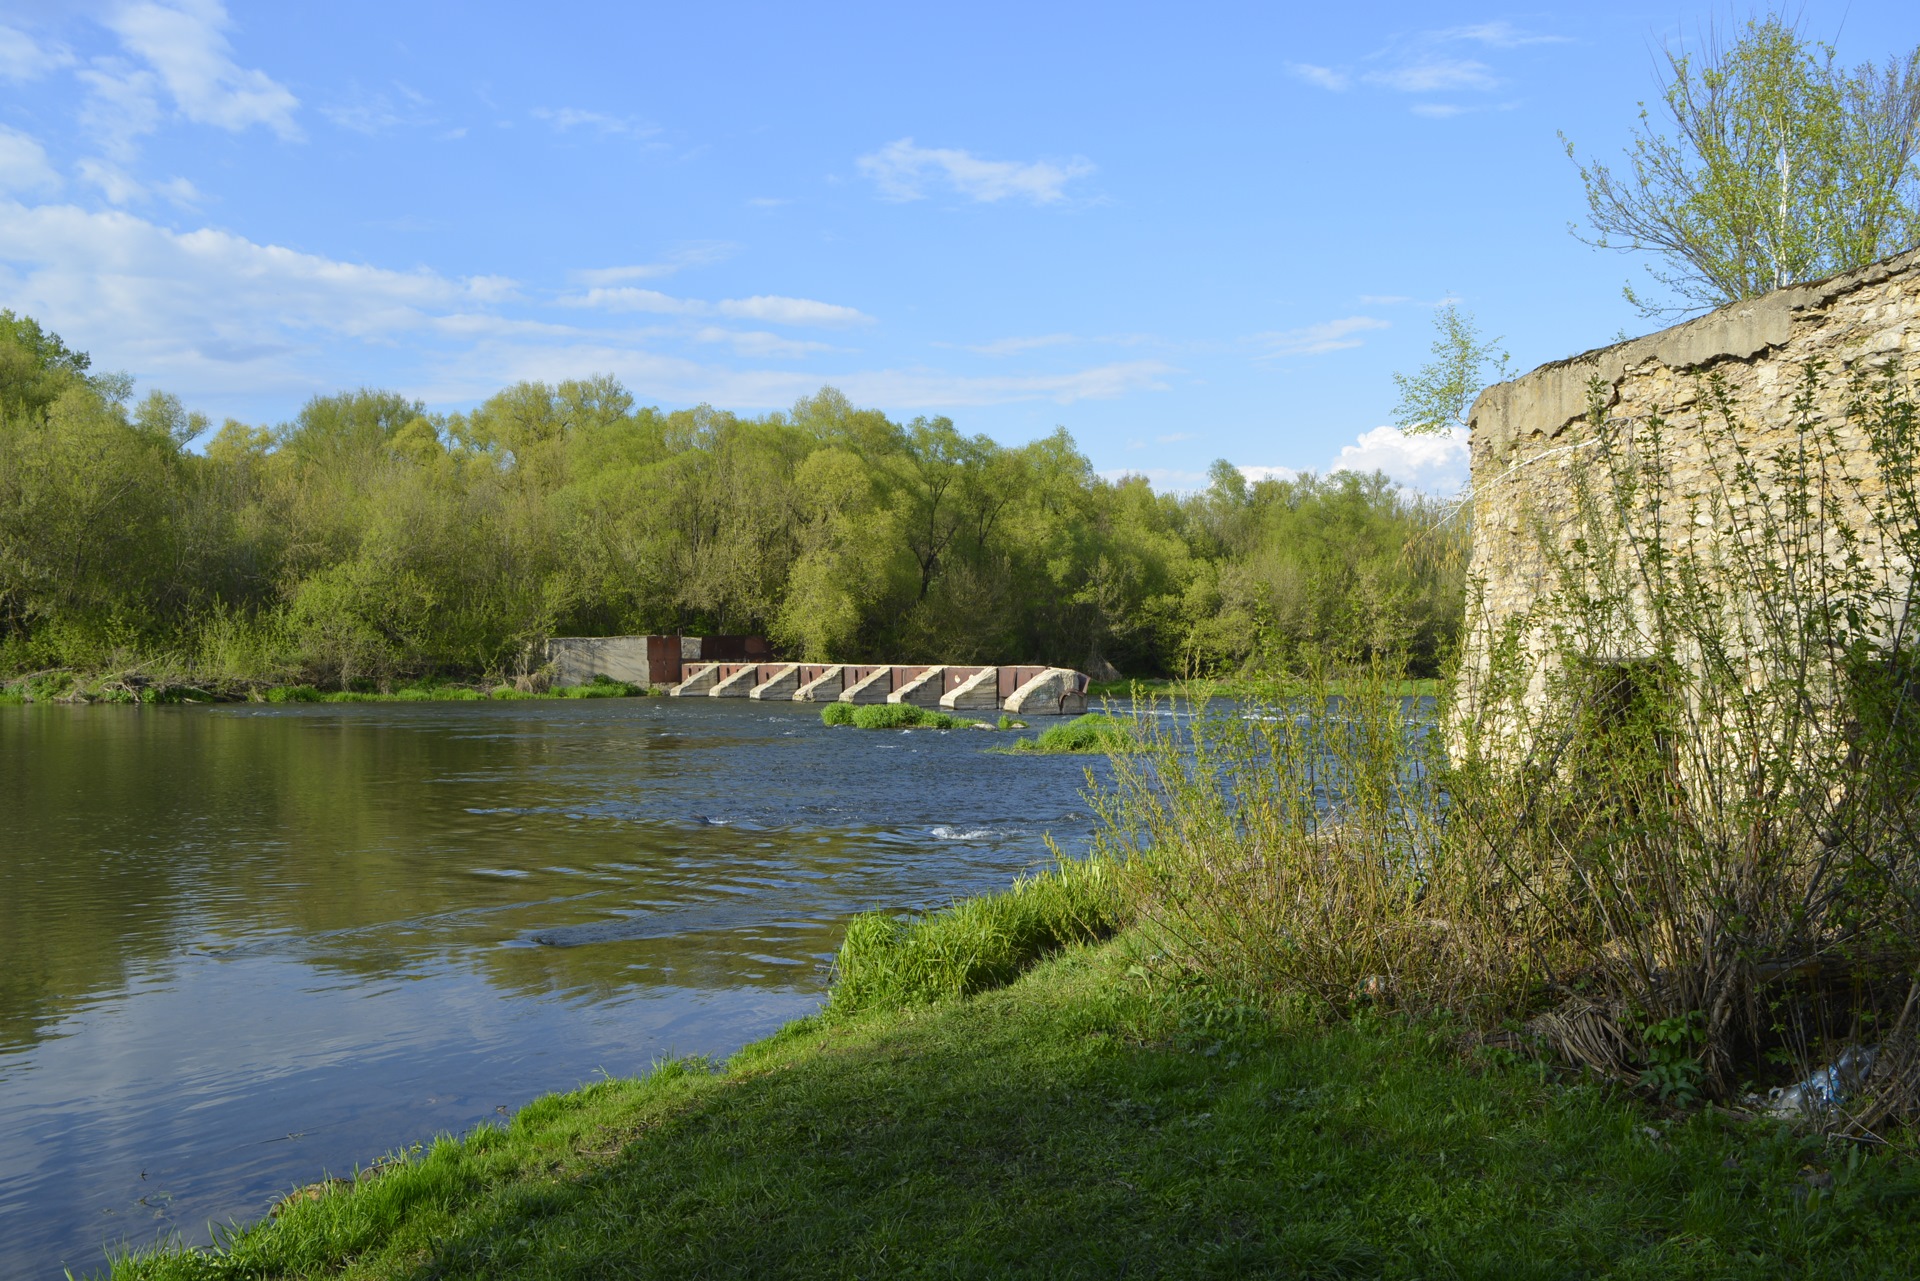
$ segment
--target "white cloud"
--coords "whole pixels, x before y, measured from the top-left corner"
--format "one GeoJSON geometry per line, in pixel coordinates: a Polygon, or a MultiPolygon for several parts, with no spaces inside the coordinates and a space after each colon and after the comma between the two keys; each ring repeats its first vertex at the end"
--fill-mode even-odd
{"type": "Polygon", "coordinates": [[[1428,57],[1405,65],[1366,73],[1364,79],[1369,83],[1407,93],[1424,93],[1465,89],[1489,90],[1501,83],[1485,63],[1470,59],[1428,57]]]}
{"type": "Polygon", "coordinates": [[[1256,483],[1267,480],[1294,480],[1302,474],[1298,469],[1282,466],[1247,465],[1236,468],[1249,482],[1256,483]]]}
{"type": "Polygon", "coordinates": [[[906,201],[924,198],[929,183],[943,180],[952,190],[978,202],[993,203],[1009,198],[1021,198],[1035,204],[1051,204],[1065,199],[1068,182],[1095,172],[1093,164],[1080,156],[1061,161],[1018,162],[986,160],[964,150],[917,147],[911,137],[896,140],[856,160],[859,170],[875,183],[884,199],[906,201]]]}
{"type": "Polygon", "coordinates": [[[1058,333],[1028,337],[1010,337],[979,345],[965,346],[965,350],[978,354],[995,357],[1003,357],[1055,346],[1072,344],[1080,341],[1074,334],[1058,333]]]}
{"type": "Polygon", "coordinates": [[[79,113],[80,124],[114,161],[130,162],[135,154],[134,139],[156,131],[162,115],[157,97],[158,81],[152,72],[137,69],[118,58],[100,58],[76,74],[89,91],[79,113]]]}
{"type": "Polygon", "coordinates": [[[723,300],[713,305],[714,310],[720,315],[790,325],[840,326],[872,323],[873,318],[853,308],[806,299],[769,295],[760,295],[742,299],[723,300]]]}
{"type": "Polygon", "coordinates": [[[591,287],[585,294],[566,296],[559,300],[563,305],[619,312],[644,312],[673,315],[714,315],[792,325],[838,326],[872,323],[873,318],[853,308],[807,299],[765,295],[714,302],[676,297],[658,291],[628,286],[591,287]]]}
{"type": "Polygon", "coordinates": [[[836,350],[832,345],[821,342],[791,339],[767,331],[737,331],[714,326],[697,329],[691,336],[696,342],[727,345],[741,356],[790,359],[836,350]]]}
{"type": "Polygon", "coordinates": [[[61,179],[51,166],[42,145],[32,136],[0,125],[0,192],[19,193],[57,190],[61,185],[61,179]]]}
{"type": "Polygon", "coordinates": [[[75,60],[71,52],[61,46],[42,46],[28,34],[10,26],[0,25],[0,79],[21,82],[36,80],[53,71],[72,65],[75,60]]]}
{"type": "Polygon", "coordinates": [[[1287,63],[1287,70],[1297,78],[1321,88],[1336,92],[1345,90],[1350,85],[1350,78],[1347,73],[1329,67],[1303,63],[1287,63]]]}
{"type": "Polygon", "coordinates": [[[157,196],[184,210],[197,210],[207,199],[192,181],[184,177],[177,177],[149,184],[139,179],[119,165],[101,158],[84,158],[76,166],[82,181],[100,191],[109,203],[120,206],[146,202],[157,196]]]}
{"type": "MultiPolygon", "coordinates": [[[[70,205],[27,206],[0,197],[0,295],[92,351],[108,367],[125,367],[215,411],[246,396],[299,397],[373,377],[399,390],[442,403],[476,400],[519,378],[557,379],[606,372],[622,378],[641,399],[673,404],[717,403],[744,408],[780,408],[830,382],[861,403],[914,412],[1028,401],[1070,403],[1165,389],[1172,369],[1156,361],[1136,361],[1018,376],[969,377],[934,368],[822,367],[835,349],[757,329],[679,320],[657,327],[592,329],[499,313],[494,306],[515,295],[516,283],[494,275],[454,279],[426,269],[402,271],[327,258],[209,228],[179,233],[127,211],[93,211],[70,205]],[[711,361],[675,354],[664,342],[715,353],[711,361]]],[[[770,314],[813,321],[861,316],[851,308],[762,294],[719,302],[669,299],[682,315],[770,314]]]]}
{"type": "Polygon", "coordinates": [[[1524,32],[1509,22],[1503,20],[1453,28],[1434,33],[1437,39],[1471,41],[1502,49],[1544,44],[1569,43],[1570,37],[1524,32]]]}
{"type": "Polygon", "coordinates": [[[737,245],[724,241],[697,241],[683,246],[671,253],[661,262],[583,270],[572,273],[573,279],[590,286],[611,286],[634,280],[659,278],[673,275],[687,268],[717,263],[731,257],[738,249],[737,245]]]}
{"type": "Polygon", "coordinates": [[[80,161],[77,168],[82,181],[98,189],[111,204],[126,205],[145,198],[147,193],[144,185],[118,165],[101,159],[89,158],[80,161]]]}
{"type": "Polygon", "coordinates": [[[120,38],[126,50],[151,66],[185,119],[235,132],[262,125],[288,141],[302,136],[293,116],[299,102],[286,87],[259,70],[240,67],[231,57],[231,48],[223,32],[233,24],[218,0],[178,0],[168,5],[147,0],[111,9],[105,22],[120,38]]]}
{"type": "Polygon", "coordinates": [[[1447,119],[1467,112],[1470,108],[1455,104],[1427,102],[1412,105],[1410,110],[1413,114],[1434,119],[1447,119]]]}
{"type": "Polygon", "coordinates": [[[1380,426],[1361,434],[1355,444],[1344,446],[1329,471],[1382,472],[1402,485],[1431,492],[1448,493],[1456,491],[1467,481],[1469,470],[1469,439],[1467,431],[1456,429],[1435,433],[1411,435],[1394,426],[1380,426]]]}
{"type": "Polygon", "coordinates": [[[0,199],[0,288],[15,306],[49,322],[115,365],[167,376],[182,393],[206,386],[228,394],[249,388],[314,387],[321,373],[311,364],[317,335],[384,343],[479,302],[473,289],[428,271],[402,272],[328,259],[210,229],[179,233],[124,212],[92,212],[68,205],[25,206],[0,199]]]}
{"type": "Polygon", "coordinates": [[[578,128],[591,130],[604,135],[624,135],[640,138],[652,137],[660,132],[658,127],[631,117],[620,117],[599,112],[568,107],[557,108],[535,107],[529,113],[535,118],[547,123],[557,132],[565,133],[578,128]]]}
{"type": "MultiPolygon", "coordinates": [[[[422,127],[437,123],[428,109],[432,104],[426,96],[398,82],[392,83],[393,94],[377,90],[366,90],[355,82],[350,85],[344,101],[319,108],[321,114],[339,127],[372,136],[400,127],[422,127]]],[[[450,134],[455,137],[465,134],[464,128],[450,134]]]]}
{"type": "Polygon", "coordinates": [[[1262,358],[1302,355],[1314,355],[1361,346],[1364,340],[1354,336],[1359,333],[1390,328],[1390,322],[1369,316],[1350,316],[1295,329],[1255,335],[1253,341],[1263,349],[1260,354],[1262,358]]]}

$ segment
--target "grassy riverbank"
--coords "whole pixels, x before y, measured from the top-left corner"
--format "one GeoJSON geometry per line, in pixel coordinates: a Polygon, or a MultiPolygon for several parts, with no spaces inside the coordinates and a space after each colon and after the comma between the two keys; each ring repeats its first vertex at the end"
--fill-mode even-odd
{"type": "Polygon", "coordinates": [[[1920,1169],[1721,1113],[1657,1114],[1622,1092],[1514,1058],[1463,1056],[1451,1025],[1373,1014],[1329,1026],[1300,1015],[1257,1013],[1215,990],[1163,979],[1138,934],[1098,941],[1112,923],[1098,876],[1047,879],[906,927],[875,916],[856,921],[841,982],[827,1010],[741,1052],[724,1066],[671,1062],[644,1080],[613,1080],[533,1102],[508,1123],[378,1165],[359,1180],[309,1188],[214,1251],[156,1253],[119,1262],[115,1278],[765,1276],[919,1275],[1424,1277],[1428,1276],[1905,1277],[1920,1246],[1920,1169]],[[1021,975],[1020,963],[1065,942],[1021,975]]]}

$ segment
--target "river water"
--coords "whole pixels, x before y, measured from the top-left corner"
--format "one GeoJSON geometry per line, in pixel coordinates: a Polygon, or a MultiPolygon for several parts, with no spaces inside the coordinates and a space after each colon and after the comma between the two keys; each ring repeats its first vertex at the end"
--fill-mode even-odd
{"type": "Polygon", "coordinates": [[[1047,831],[1070,853],[1084,851],[1090,826],[1080,795],[1088,758],[985,754],[1004,733],[826,729],[813,708],[729,700],[609,699],[472,703],[179,707],[0,706],[0,1278],[96,1273],[115,1244],[208,1239],[208,1225],[255,1219],[291,1188],[434,1136],[503,1117],[535,1096],[687,1053],[721,1056],[821,1004],[829,961],[851,912],[928,906],[1006,885],[1019,871],[1047,862],[1047,831]]]}

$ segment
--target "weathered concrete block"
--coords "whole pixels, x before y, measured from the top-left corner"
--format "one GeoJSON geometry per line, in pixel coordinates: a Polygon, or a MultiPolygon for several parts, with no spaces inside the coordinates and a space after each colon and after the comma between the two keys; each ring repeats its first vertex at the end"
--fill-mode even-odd
{"type": "Polygon", "coordinates": [[[839,702],[862,704],[884,702],[892,689],[892,668],[880,667],[844,690],[838,697],[839,702]]]}
{"type": "Polygon", "coordinates": [[[719,664],[708,663],[698,667],[685,679],[669,690],[669,695],[675,697],[705,695],[717,681],[719,664]]]}
{"type": "Polygon", "coordinates": [[[1071,669],[1047,668],[1027,681],[1005,700],[1003,707],[1009,713],[1033,715],[1061,715],[1078,714],[1085,711],[1087,679],[1084,675],[1071,669]]]}
{"type": "MultiPolygon", "coordinates": [[[[1700,388],[1715,377],[1740,425],[1741,446],[1754,459],[1795,448],[1802,370],[1817,360],[1832,373],[1810,406],[1815,421],[1836,425],[1839,448],[1859,461],[1860,501],[1872,498],[1875,469],[1861,429],[1847,423],[1848,369],[1871,370],[1920,337],[1920,248],[1849,273],[1741,301],[1654,334],[1558,361],[1483,391],[1470,411],[1473,536],[1469,576],[1481,614],[1469,620],[1462,666],[1464,715],[1472,712],[1501,637],[1514,626],[1529,665],[1527,701],[1545,697],[1544,663],[1556,647],[1533,611],[1557,589],[1561,566],[1589,532],[1582,523],[1573,477],[1585,473],[1599,487],[1608,484],[1598,458],[1603,439],[1585,419],[1591,393],[1605,406],[1604,439],[1652,449],[1652,424],[1660,422],[1662,480],[1676,501],[1636,508],[1635,535],[1661,534],[1673,554],[1711,564],[1720,527],[1713,504],[1736,465],[1716,405],[1700,388]]],[[[1868,571],[1900,578],[1912,569],[1883,556],[1869,561],[1868,571]]]]}
{"type": "Polygon", "coordinates": [[[944,684],[944,675],[947,669],[944,665],[936,665],[928,668],[918,676],[902,683],[889,694],[886,701],[893,703],[908,703],[930,709],[939,708],[944,684]]]}
{"type": "Polygon", "coordinates": [[[999,708],[998,686],[999,668],[988,667],[968,678],[940,698],[939,707],[952,711],[993,711],[999,708]]]}
{"type": "Polygon", "coordinates": [[[754,686],[749,692],[749,697],[755,699],[768,699],[791,700],[799,684],[800,668],[798,664],[786,664],[781,666],[766,680],[754,686]]]}
{"type": "Polygon", "coordinates": [[[829,667],[813,680],[799,686],[792,695],[793,701],[808,702],[824,702],[837,700],[843,688],[845,670],[843,666],[834,665],[829,667]]]}
{"type": "Polygon", "coordinates": [[[757,666],[742,666],[730,674],[718,679],[707,692],[708,697],[746,697],[753,688],[758,671],[757,666]]]}

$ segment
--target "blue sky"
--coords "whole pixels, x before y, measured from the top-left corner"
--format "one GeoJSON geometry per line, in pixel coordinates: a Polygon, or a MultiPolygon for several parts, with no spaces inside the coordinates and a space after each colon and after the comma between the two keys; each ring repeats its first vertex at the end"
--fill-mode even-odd
{"type": "MultiPolygon", "coordinates": [[[[1393,374],[1425,360],[1434,304],[1455,297],[1527,367],[1648,328],[1618,296],[1635,263],[1585,247],[1566,232],[1583,206],[1558,130],[1589,153],[1619,154],[1662,45],[1733,9],[1633,2],[1514,10],[1456,5],[697,5],[0,1],[0,304],[35,315],[96,358],[213,415],[275,424],[315,393],[370,384],[459,410],[512,381],[614,373],[646,404],[775,410],[826,383],[900,418],[946,413],[963,429],[1015,444],[1065,425],[1102,472],[1143,472],[1163,488],[1194,485],[1215,457],[1252,469],[1383,465],[1407,482],[1444,490],[1461,476],[1461,442],[1406,442],[1389,430],[1393,374]]],[[[1920,42],[1920,9],[1908,3],[1808,4],[1804,26],[1858,62],[1920,42]]]]}

